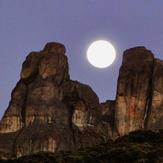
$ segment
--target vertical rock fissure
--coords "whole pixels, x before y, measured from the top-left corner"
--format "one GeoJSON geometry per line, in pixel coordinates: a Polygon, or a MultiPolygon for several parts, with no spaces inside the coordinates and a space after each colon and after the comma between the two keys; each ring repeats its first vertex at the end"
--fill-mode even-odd
{"type": "Polygon", "coordinates": [[[75,135],[75,131],[73,127],[72,119],[74,111],[74,109],[71,105],[70,109],[71,107],[69,120],[70,128],[71,132],[72,130],[72,138],[74,147],[76,148],[76,142],[75,135]]]}
{"type": "MultiPolygon", "coordinates": [[[[69,109],[69,120],[68,118],[69,123],[69,127],[72,133],[72,138],[73,144],[76,148],[76,146],[75,131],[73,127],[73,125],[72,121],[74,110],[74,106],[73,108],[74,102],[75,100],[71,97],[65,97],[63,101],[67,106],[69,109]]],[[[78,96],[77,94],[76,96],[78,96]]]]}
{"type": "Polygon", "coordinates": [[[112,117],[113,118],[111,123],[112,133],[112,137],[116,132],[116,135],[120,136],[118,135],[120,135],[117,128],[116,123],[116,113],[115,109],[116,105],[116,101],[112,101],[113,114],[112,117]]]}
{"type": "Polygon", "coordinates": [[[17,144],[17,140],[19,136],[19,134],[20,136],[23,130],[23,128],[19,130],[13,142],[12,149],[13,158],[14,156],[16,159],[17,155],[17,146],[16,148],[17,144]]]}
{"type": "Polygon", "coordinates": [[[143,125],[143,129],[146,129],[147,128],[147,124],[148,122],[149,116],[151,109],[153,94],[153,78],[155,63],[155,59],[153,59],[152,67],[151,74],[149,81],[149,88],[147,93],[147,97],[145,109],[144,116],[143,125]]]}
{"type": "Polygon", "coordinates": [[[15,150],[17,150],[16,146],[17,142],[17,140],[19,136],[22,132],[24,127],[25,127],[26,123],[25,125],[25,117],[26,117],[25,113],[26,115],[25,111],[26,107],[25,109],[26,105],[28,92],[28,86],[25,82],[27,88],[25,94],[23,103],[21,111],[20,115],[21,114],[22,127],[19,131],[14,140],[12,148],[12,152],[14,157],[18,156],[17,155],[17,151],[15,150]]]}
{"type": "Polygon", "coordinates": [[[26,90],[24,100],[22,107],[21,113],[21,117],[23,125],[24,127],[26,125],[26,121],[25,123],[26,119],[25,121],[26,113],[26,105],[27,101],[28,89],[28,85],[26,84],[27,89],[26,90]]]}

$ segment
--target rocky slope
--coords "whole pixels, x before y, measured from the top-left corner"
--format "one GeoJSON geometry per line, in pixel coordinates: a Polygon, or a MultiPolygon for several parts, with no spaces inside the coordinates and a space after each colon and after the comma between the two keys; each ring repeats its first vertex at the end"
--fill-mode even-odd
{"type": "Polygon", "coordinates": [[[7,158],[18,157],[35,153],[42,151],[53,152],[64,150],[65,151],[71,150],[72,151],[85,147],[93,146],[121,136],[135,130],[144,129],[151,129],[155,131],[163,128],[163,61],[154,58],[154,55],[148,50],[143,47],[138,47],[130,49],[124,52],[123,62],[121,67],[118,82],[116,101],[110,101],[100,104],[97,95],[89,86],[70,79],[65,47],[59,43],[48,43],[42,51],[30,53],[23,64],[21,72],[20,79],[12,93],[10,103],[0,123],[0,154],[1,158],[7,158]]]}

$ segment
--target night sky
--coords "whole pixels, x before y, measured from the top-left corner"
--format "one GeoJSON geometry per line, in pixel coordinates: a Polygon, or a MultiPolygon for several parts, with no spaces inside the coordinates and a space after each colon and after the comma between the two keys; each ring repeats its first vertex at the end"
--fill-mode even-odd
{"type": "Polygon", "coordinates": [[[128,48],[136,46],[144,46],[152,51],[157,58],[163,59],[163,0],[0,0],[0,116],[2,116],[4,111],[7,107],[10,99],[11,92],[19,78],[22,63],[27,55],[32,51],[38,51],[42,49],[46,43],[51,41],[60,42],[66,46],[70,69],[70,75],[73,80],[78,80],[83,83],[89,84],[97,94],[101,101],[115,98],[119,68],[121,64],[123,51],[128,48]],[[90,43],[100,39],[104,39],[109,41],[116,47],[117,57],[113,65],[105,69],[97,69],[89,64],[86,57],[86,52],[90,43]]]}

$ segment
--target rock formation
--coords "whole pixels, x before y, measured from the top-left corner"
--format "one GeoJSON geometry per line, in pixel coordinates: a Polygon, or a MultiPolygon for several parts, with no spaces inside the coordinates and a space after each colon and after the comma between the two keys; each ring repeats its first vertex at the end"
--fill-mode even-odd
{"type": "Polygon", "coordinates": [[[124,52],[124,56],[122,66],[121,66],[119,75],[117,92],[116,101],[116,125],[120,134],[121,135],[122,135],[131,131],[137,130],[143,128],[144,128],[144,124],[146,119],[146,114],[148,109],[148,105],[150,98],[151,80],[152,75],[154,58],[153,54],[149,51],[142,47],[138,47],[140,48],[133,48],[128,50],[124,52]]]}
{"type": "Polygon", "coordinates": [[[10,104],[3,117],[0,124],[0,152],[4,153],[2,157],[15,156],[20,156],[38,152],[41,151],[49,151],[54,152],[60,150],[74,150],[86,146],[99,143],[103,141],[103,136],[99,134],[101,129],[99,119],[100,114],[99,105],[99,100],[97,96],[89,86],[79,83],[79,82],[70,80],[68,72],[68,65],[67,58],[65,55],[65,49],[64,45],[57,43],[48,43],[42,51],[30,53],[23,64],[21,74],[21,78],[12,93],[10,104]],[[6,137],[6,142],[4,143],[4,137],[6,137]],[[13,137],[13,142],[9,139],[13,137]]]}
{"type": "Polygon", "coordinates": [[[75,150],[79,148],[93,146],[105,142],[109,139],[114,139],[117,137],[139,129],[151,129],[156,131],[163,128],[163,61],[154,58],[154,55],[148,50],[143,47],[137,47],[125,51],[118,81],[116,101],[108,101],[100,104],[97,95],[89,86],[70,79],[68,71],[68,64],[64,45],[57,43],[48,43],[42,51],[30,53],[23,64],[21,72],[20,79],[12,93],[10,103],[0,123],[0,154],[1,158],[8,158],[31,154],[43,151],[55,152],[62,150],[75,150]]]}
{"type": "Polygon", "coordinates": [[[163,61],[159,60],[160,59],[155,59],[154,62],[154,67],[151,82],[151,91],[149,105],[149,109],[147,113],[147,118],[146,127],[147,129],[151,129],[155,131],[156,129],[156,131],[163,128],[163,61]]]}
{"type": "Polygon", "coordinates": [[[163,88],[162,90],[163,84],[163,61],[154,58],[154,55],[150,51],[143,47],[135,47],[137,48],[132,48],[124,52],[123,60],[119,75],[117,91],[115,111],[116,126],[119,134],[122,135],[129,133],[129,132],[141,129],[147,129],[158,130],[163,128],[163,88]]]}

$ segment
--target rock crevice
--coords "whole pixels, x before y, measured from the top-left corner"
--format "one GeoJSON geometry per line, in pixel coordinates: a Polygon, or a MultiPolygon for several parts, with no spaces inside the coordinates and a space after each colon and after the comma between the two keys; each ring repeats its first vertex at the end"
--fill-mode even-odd
{"type": "Polygon", "coordinates": [[[152,65],[151,75],[149,81],[149,88],[147,97],[146,102],[145,110],[144,115],[144,123],[142,127],[144,128],[142,129],[147,129],[147,124],[149,120],[149,116],[152,104],[153,90],[153,81],[154,83],[153,79],[155,64],[155,59],[153,59],[153,65],[152,63],[153,67],[152,65]]]}

